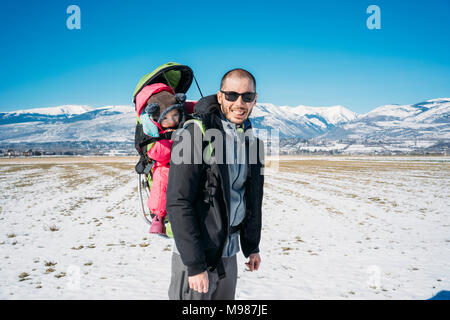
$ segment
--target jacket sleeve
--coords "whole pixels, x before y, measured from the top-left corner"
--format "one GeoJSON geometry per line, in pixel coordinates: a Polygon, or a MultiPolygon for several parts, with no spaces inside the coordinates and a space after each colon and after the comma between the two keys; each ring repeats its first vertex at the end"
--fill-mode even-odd
{"type": "Polygon", "coordinates": [[[203,143],[202,134],[197,125],[193,124],[189,124],[186,128],[181,130],[174,139],[171,157],[167,192],[166,195],[166,210],[169,217],[176,246],[180,254],[183,264],[187,266],[189,276],[195,275],[207,270],[206,258],[203,245],[201,239],[200,229],[194,204],[197,197],[202,171],[202,163],[197,159],[202,159],[202,147],[203,143]]]}
{"type": "Polygon", "coordinates": [[[162,164],[166,164],[169,163],[171,154],[171,148],[173,143],[171,140],[167,140],[163,139],[165,140],[160,140],[156,142],[152,148],[148,151],[148,156],[152,159],[162,164]]]}
{"type": "Polygon", "coordinates": [[[259,245],[261,236],[262,218],[263,186],[264,188],[264,145],[260,139],[256,139],[258,146],[258,155],[256,164],[250,164],[251,173],[250,178],[248,178],[246,191],[248,202],[247,200],[246,216],[241,231],[240,240],[243,253],[246,258],[253,253],[259,253],[259,245]]]}

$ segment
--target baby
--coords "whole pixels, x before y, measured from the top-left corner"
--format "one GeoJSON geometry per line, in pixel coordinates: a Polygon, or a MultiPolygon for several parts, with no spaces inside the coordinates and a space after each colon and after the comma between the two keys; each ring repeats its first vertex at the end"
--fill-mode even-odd
{"type": "MultiPolygon", "coordinates": [[[[153,181],[147,203],[147,206],[154,215],[150,229],[150,233],[166,235],[165,220],[167,213],[165,209],[166,203],[166,194],[168,179],[170,158],[171,154],[172,140],[163,138],[163,139],[156,141],[147,153],[148,157],[154,160],[153,171],[153,181]]],[[[156,127],[160,137],[165,137],[164,133],[175,131],[182,119],[185,109],[184,104],[186,97],[184,94],[179,93],[175,95],[167,91],[160,91],[149,98],[145,109],[145,113],[156,127]]]]}

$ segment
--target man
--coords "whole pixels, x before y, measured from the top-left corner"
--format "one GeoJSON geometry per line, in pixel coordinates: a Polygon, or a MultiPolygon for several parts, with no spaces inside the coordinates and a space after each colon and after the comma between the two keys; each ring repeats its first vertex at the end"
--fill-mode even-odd
{"type": "Polygon", "coordinates": [[[262,173],[264,152],[262,142],[253,136],[249,117],[257,100],[256,83],[252,74],[242,69],[233,69],[223,76],[218,94],[202,98],[195,107],[196,115],[201,122],[187,124],[184,129],[178,132],[180,139],[175,138],[171,156],[166,208],[171,224],[175,242],[174,252],[172,256],[172,271],[169,295],[169,299],[203,300],[218,299],[231,300],[235,298],[237,275],[236,253],[240,251],[239,238],[243,254],[249,259],[246,265],[250,271],[258,270],[261,260],[259,253],[259,246],[261,230],[261,213],[264,178],[262,173]],[[216,133],[214,141],[204,141],[211,131],[216,133]],[[179,158],[182,152],[184,161],[180,163],[179,158]]]}

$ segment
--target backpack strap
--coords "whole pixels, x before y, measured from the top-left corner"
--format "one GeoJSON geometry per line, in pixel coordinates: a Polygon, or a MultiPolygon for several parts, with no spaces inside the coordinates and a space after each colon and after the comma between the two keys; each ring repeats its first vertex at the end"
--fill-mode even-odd
{"type": "MultiPolygon", "coordinates": [[[[202,169],[205,173],[206,177],[206,183],[208,192],[206,201],[213,205],[213,198],[216,192],[216,187],[212,183],[211,173],[209,164],[213,154],[213,149],[210,141],[208,141],[209,152],[205,156],[204,163],[202,160],[202,169]]],[[[196,118],[187,120],[183,125],[183,128],[192,123],[200,128],[203,136],[205,135],[206,131],[205,127],[203,123],[200,119],[194,119],[196,118]]]]}
{"type": "Polygon", "coordinates": [[[241,222],[240,224],[236,226],[231,226],[230,228],[230,232],[229,230],[230,235],[235,233],[241,230],[243,223],[241,222]]]}
{"type": "MultiPolygon", "coordinates": [[[[214,152],[212,146],[211,141],[208,141],[209,152],[205,155],[206,169],[206,174],[208,194],[208,200],[212,206],[213,204],[213,197],[215,193],[214,187],[211,183],[211,179],[210,174],[212,173],[207,171],[209,164],[214,152]]],[[[220,252],[220,256],[217,261],[217,264],[209,269],[211,272],[217,269],[219,279],[223,279],[226,275],[222,257],[220,252]]],[[[203,136],[204,136],[206,132],[205,127],[203,123],[200,119],[191,119],[184,122],[183,128],[192,123],[193,123],[199,127],[201,131],[203,136]]],[[[233,230],[233,233],[238,231],[242,225],[239,225],[237,230],[233,230]]]]}
{"type": "Polygon", "coordinates": [[[221,279],[225,278],[226,275],[224,266],[222,257],[220,257],[220,258],[217,265],[217,271],[219,279],[221,279]]]}
{"type": "MultiPolygon", "coordinates": [[[[199,127],[201,131],[203,136],[205,136],[206,131],[205,127],[203,123],[200,119],[197,119],[193,118],[195,119],[190,119],[186,121],[183,125],[183,128],[186,128],[186,126],[192,123],[193,123],[199,127]]],[[[211,158],[213,154],[213,150],[212,146],[211,141],[208,141],[209,151],[205,156],[205,162],[209,163],[211,158]]]]}

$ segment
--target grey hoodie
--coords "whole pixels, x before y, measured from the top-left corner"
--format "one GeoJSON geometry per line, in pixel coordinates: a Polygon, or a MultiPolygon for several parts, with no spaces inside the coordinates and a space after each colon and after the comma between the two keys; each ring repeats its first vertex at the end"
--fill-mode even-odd
{"type": "MultiPolygon", "coordinates": [[[[244,219],[246,210],[246,206],[244,197],[245,189],[245,182],[247,178],[247,166],[245,162],[245,143],[244,130],[237,125],[232,123],[222,116],[222,123],[226,136],[225,145],[227,158],[226,158],[229,175],[229,185],[231,186],[230,195],[230,209],[229,216],[230,226],[238,226],[244,219]]],[[[239,245],[239,232],[238,232],[228,236],[222,256],[226,257],[230,257],[236,254],[240,250],[239,245]]]]}

